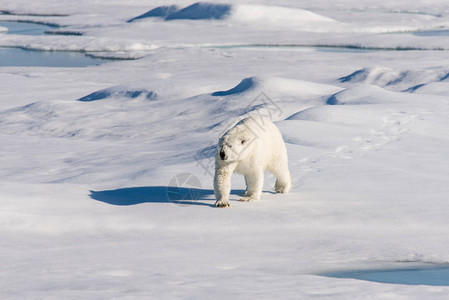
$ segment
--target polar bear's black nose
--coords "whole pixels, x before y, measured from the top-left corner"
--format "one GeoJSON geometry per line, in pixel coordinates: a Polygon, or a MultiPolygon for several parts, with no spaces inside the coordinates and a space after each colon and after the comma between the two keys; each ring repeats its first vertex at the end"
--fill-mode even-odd
{"type": "Polygon", "coordinates": [[[224,160],[226,159],[226,156],[224,151],[220,151],[220,153],[219,154],[221,159],[224,160]]]}

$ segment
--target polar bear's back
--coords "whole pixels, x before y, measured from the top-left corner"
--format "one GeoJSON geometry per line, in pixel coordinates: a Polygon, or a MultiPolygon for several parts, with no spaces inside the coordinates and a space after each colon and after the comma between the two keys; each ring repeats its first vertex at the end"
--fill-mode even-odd
{"type": "Polygon", "coordinates": [[[257,152],[262,155],[259,159],[264,161],[266,169],[271,169],[272,164],[285,159],[287,155],[285,144],[281,133],[277,126],[272,121],[265,117],[259,116],[252,116],[254,117],[249,117],[242,120],[237,124],[245,127],[251,131],[255,136],[256,147],[259,148],[257,152]]]}

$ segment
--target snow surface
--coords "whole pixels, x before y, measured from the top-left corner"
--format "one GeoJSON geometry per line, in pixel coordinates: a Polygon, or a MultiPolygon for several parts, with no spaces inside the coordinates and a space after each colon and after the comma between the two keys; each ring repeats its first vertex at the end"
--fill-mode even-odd
{"type": "Polygon", "coordinates": [[[414,35],[409,31],[442,30],[449,27],[449,4],[444,1],[301,1],[213,1],[200,5],[178,1],[59,1],[0,0],[1,21],[19,20],[60,24],[62,31],[82,32],[82,36],[38,36],[0,35],[0,46],[40,50],[79,51],[99,56],[141,59],[117,61],[84,68],[0,67],[0,140],[0,234],[1,242],[0,295],[2,299],[389,299],[447,299],[449,287],[395,285],[319,276],[332,271],[448,263],[449,163],[448,158],[449,92],[449,37],[414,35]],[[242,177],[233,176],[232,209],[215,209],[212,180],[214,147],[219,135],[247,114],[266,114],[279,126],[287,144],[294,187],[290,195],[273,194],[274,178],[267,174],[262,201],[247,204],[237,201],[245,183],[242,177]],[[188,15],[175,20],[153,17],[127,22],[160,6],[174,6],[188,15]],[[224,6],[230,8],[223,16],[194,18],[200,7],[204,13],[224,6]],[[182,193],[191,196],[184,202],[182,193]]]}

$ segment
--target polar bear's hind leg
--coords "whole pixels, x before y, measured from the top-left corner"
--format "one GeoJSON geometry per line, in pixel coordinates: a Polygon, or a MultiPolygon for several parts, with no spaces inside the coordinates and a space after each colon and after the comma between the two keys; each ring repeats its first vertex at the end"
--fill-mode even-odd
{"type": "Polygon", "coordinates": [[[276,193],[288,193],[291,189],[292,185],[291,181],[291,176],[287,166],[283,166],[279,166],[272,171],[276,178],[275,189],[276,193]]]}
{"type": "Polygon", "coordinates": [[[289,177],[288,179],[286,178],[281,179],[280,181],[279,177],[276,181],[275,186],[275,191],[278,193],[288,193],[291,189],[291,180],[289,177]]]}

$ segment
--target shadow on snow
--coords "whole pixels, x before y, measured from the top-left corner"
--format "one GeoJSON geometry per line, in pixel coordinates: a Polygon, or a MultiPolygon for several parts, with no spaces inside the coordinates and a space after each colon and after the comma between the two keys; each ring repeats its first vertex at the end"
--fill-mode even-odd
{"type": "MultiPolygon", "coordinates": [[[[134,187],[100,191],[90,191],[90,197],[95,200],[103,202],[108,204],[120,206],[127,206],[145,203],[171,203],[179,205],[186,205],[215,206],[214,191],[209,189],[189,188],[183,187],[161,186],[151,186],[147,187],[134,187]],[[208,202],[200,202],[206,200],[208,202]]],[[[241,190],[233,190],[231,194],[240,194],[244,192],[241,190]]]]}

